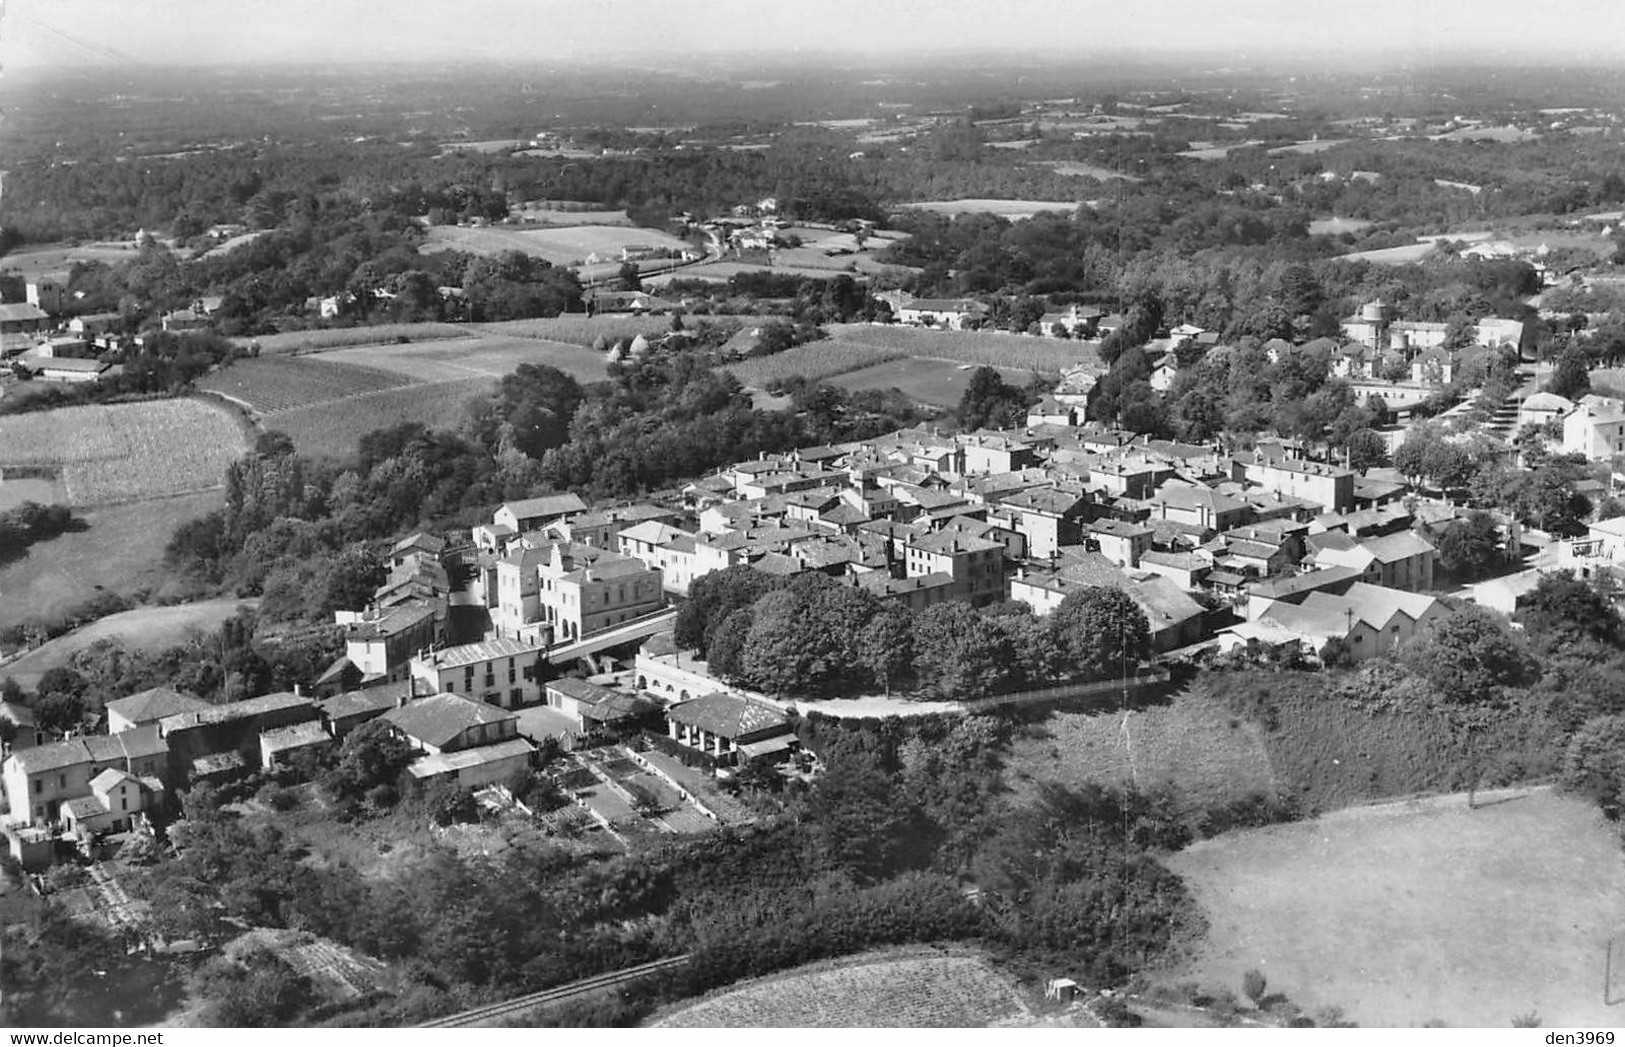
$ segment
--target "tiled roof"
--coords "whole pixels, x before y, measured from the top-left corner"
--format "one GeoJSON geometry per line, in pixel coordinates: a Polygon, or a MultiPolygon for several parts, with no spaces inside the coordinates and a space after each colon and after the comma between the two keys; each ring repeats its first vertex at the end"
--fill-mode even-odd
{"type": "Polygon", "coordinates": [[[725,738],[733,738],[787,726],[788,720],[782,712],[768,705],[745,697],[723,692],[718,692],[672,706],[666,712],[667,718],[673,722],[697,728],[725,738]]]}
{"type": "Polygon", "coordinates": [[[125,720],[136,725],[157,721],[174,714],[198,711],[209,707],[210,703],[167,687],[157,687],[106,703],[105,707],[109,714],[116,713],[125,720]]]}
{"type": "Polygon", "coordinates": [[[383,717],[403,733],[421,743],[439,748],[453,741],[470,727],[516,719],[514,714],[485,703],[450,694],[437,694],[408,702],[405,706],[385,713],[383,717]]]}
{"type": "Polygon", "coordinates": [[[561,516],[572,513],[585,511],[587,507],[580,497],[571,492],[520,500],[506,503],[501,507],[510,511],[516,518],[521,520],[552,516],[561,516]]]}
{"type": "Polygon", "coordinates": [[[422,658],[425,663],[439,669],[459,668],[506,657],[517,657],[536,654],[543,648],[539,645],[510,638],[498,638],[473,643],[450,647],[428,653],[422,658]]]}

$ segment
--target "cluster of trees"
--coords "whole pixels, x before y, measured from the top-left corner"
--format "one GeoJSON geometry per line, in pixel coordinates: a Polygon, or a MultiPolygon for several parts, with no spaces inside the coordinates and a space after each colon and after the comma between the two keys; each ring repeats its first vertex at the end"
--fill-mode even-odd
{"type": "Polygon", "coordinates": [[[0,563],[22,556],[32,544],[48,540],[82,525],[82,521],[75,520],[70,507],[54,504],[49,506],[27,500],[9,511],[0,512],[0,563]]]}
{"type": "Polygon", "coordinates": [[[942,699],[965,699],[1075,679],[1106,678],[1138,665],[1149,651],[1149,628],[1144,613],[1121,590],[1091,587],[1069,595],[1053,614],[1039,619],[1026,605],[1012,602],[981,611],[962,601],[948,601],[915,611],[813,572],[783,580],[741,565],[697,578],[675,624],[676,643],[702,651],[712,672],[733,683],[774,694],[816,696],[909,688],[942,699]]]}
{"type": "Polygon", "coordinates": [[[0,682],[0,698],[33,707],[38,725],[49,731],[95,730],[104,723],[105,703],[157,686],[169,686],[212,702],[225,702],[293,688],[313,679],[342,652],[342,643],[328,630],[299,636],[297,643],[282,642],[281,629],[246,607],[216,630],[183,643],[155,650],[130,650],[111,640],[100,641],[72,654],[64,665],[46,670],[29,694],[9,677],[0,682]]]}
{"type": "MultiPolygon", "coordinates": [[[[213,368],[239,356],[243,351],[213,332],[175,333],[149,330],[138,346],[132,339],[102,355],[106,362],[122,364],[121,373],[105,375],[99,382],[31,389],[28,395],[0,399],[0,414],[31,412],[90,402],[100,402],[146,396],[179,394],[213,368]]],[[[19,366],[14,369],[19,377],[29,373],[19,366]]]]}

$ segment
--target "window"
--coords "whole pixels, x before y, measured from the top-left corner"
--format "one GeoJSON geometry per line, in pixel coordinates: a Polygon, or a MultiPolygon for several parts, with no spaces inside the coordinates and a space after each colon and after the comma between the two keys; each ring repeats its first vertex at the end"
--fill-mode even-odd
{"type": "Polygon", "coordinates": [[[37,795],[43,791],[43,779],[34,779],[34,791],[37,795]]]}
{"type": "Polygon", "coordinates": [[[66,788],[66,775],[62,773],[59,777],[59,788],[66,788]]]}
{"type": "Polygon", "coordinates": [[[523,691],[519,688],[514,688],[509,691],[510,703],[516,705],[522,701],[523,697],[523,691]]]}

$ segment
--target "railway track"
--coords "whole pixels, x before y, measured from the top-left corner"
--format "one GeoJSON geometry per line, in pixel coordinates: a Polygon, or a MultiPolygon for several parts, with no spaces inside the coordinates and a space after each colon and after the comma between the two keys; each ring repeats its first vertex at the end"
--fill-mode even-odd
{"type": "Polygon", "coordinates": [[[442,1028],[475,1027],[487,1022],[521,1013],[537,1007],[608,989],[616,988],[650,975],[682,967],[690,961],[690,953],[679,956],[655,961],[592,977],[512,999],[480,1007],[421,1024],[419,1028],[442,1028]]]}

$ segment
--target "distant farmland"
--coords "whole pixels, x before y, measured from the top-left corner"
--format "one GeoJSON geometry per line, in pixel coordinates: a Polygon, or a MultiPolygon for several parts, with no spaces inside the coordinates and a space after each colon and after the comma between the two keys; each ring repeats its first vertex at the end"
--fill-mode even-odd
{"type": "Polygon", "coordinates": [[[571,265],[583,262],[591,255],[618,257],[623,248],[636,245],[682,249],[691,245],[662,231],[629,226],[579,225],[540,229],[516,229],[508,227],[488,227],[431,226],[428,232],[428,241],[419,250],[423,253],[457,250],[488,257],[516,250],[556,265],[571,265]]]}
{"type": "MultiPolygon", "coordinates": [[[[586,383],[606,379],[606,356],[581,344],[529,336],[480,334],[475,328],[451,328],[462,337],[398,343],[361,344],[292,356],[261,357],[239,360],[208,377],[200,387],[245,403],[265,428],[286,432],[302,455],[339,459],[352,457],[360,437],[369,431],[411,421],[433,428],[455,428],[464,421],[469,401],[490,391],[501,378],[526,363],[551,365],[586,383]]],[[[650,327],[647,321],[626,319],[619,324],[594,324],[581,317],[518,322],[490,327],[553,331],[572,338],[610,331],[621,337],[650,327]]],[[[666,318],[659,318],[657,327],[670,325],[666,318]]]]}

